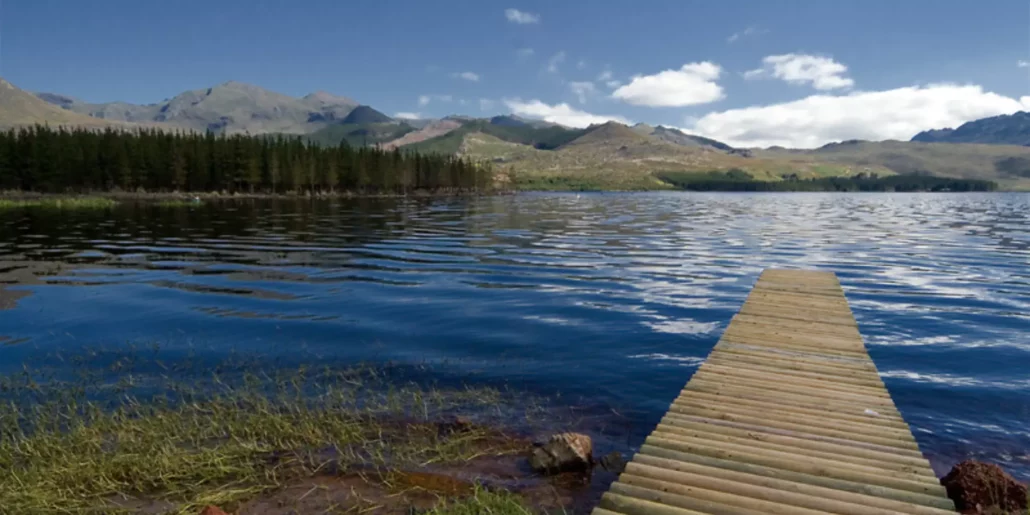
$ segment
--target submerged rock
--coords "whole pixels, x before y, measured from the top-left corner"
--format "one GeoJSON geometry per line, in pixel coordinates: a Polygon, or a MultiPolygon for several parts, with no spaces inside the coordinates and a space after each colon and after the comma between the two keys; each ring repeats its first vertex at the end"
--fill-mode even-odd
{"type": "Polygon", "coordinates": [[[552,436],[547,443],[534,448],[529,459],[529,464],[535,471],[545,474],[554,474],[563,472],[586,471],[590,469],[593,463],[592,450],[592,441],[590,437],[579,433],[560,433],[552,436]]]}
{"type": "Polygon", "coordinates": [[[624,471],[627,464],[627,461],[621,453],[617,451],[613,451],[600,459],[599,464],[606,470],[618,474],[624,471]]]}
{"type": "Polygon", "coordinates": [[[970,460],[955,465],[952,469],[941,481],[959,511],[968,514],[997,514],[1026,513],[1028,509],[1028,488],[1016,480],[997,465],[970,460]]]}

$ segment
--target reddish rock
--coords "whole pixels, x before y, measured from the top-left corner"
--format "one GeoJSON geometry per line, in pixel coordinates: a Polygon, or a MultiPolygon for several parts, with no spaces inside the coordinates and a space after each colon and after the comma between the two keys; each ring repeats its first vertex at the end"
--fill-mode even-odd
{"type": "Polygon", "coordinates": [[[229,515],[229,514],[216,506],[208,505],[200,513],[200,515],[229,515]]]}
{"type": "Polygon", "coordinates": [[[591,468],[593,463],[592,450],[592,441],[590,437],[582,434],[574,433],[560,433],[552,436],[548,442],[541,446],[534,448],[528,462],[534,470],[541,473],[550,474],[575,471],[585,471],[591,468]]]}
{"type": "Polygon", "coordinates": [[[940,481],[959,511],[966,514],[1016,514],[1028,513],[1028,493],[1027,486],[1020,483],[998,466],[973,460],[968,460],[954,466],[951,471],[940,481]]]}

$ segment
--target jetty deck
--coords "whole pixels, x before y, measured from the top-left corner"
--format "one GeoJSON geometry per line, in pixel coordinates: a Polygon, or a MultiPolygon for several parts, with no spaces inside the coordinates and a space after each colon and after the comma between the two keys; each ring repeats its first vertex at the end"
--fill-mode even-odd
{"type": "Polygon", "coordinates": [[[894,404],[866,350],[854,318],[835,274],[826,272],[769,269],[763,272],[744,304],[709,355],[615,483],[606,491],[593,515],[785,514],[796,515],[823,513],[866,515],[894,513],[919,514],[955,514],[955,509],[894,404]]]}

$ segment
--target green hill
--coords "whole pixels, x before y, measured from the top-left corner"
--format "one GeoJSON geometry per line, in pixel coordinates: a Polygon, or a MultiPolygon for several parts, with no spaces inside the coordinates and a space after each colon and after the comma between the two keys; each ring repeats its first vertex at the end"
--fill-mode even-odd
{"type": "Polygon", "coordinates": [[[550,126],[535,126],[523,123],[512,117],[496,117],[490,120],[474,120],[466,122],[460,127],[440,136],[401,147],[424,152],[428,151],[450,154],[458,153],[466,136],[475,133],[490,135],[500,140],[540,149],[555,149],[583,135],[585,130],[554,125],[550,126]]]}
{"type": "Polygon", "coordinates": [[[346,141],[350,146],[373,145],[384,143],[395,140],[416,129],[404,123],[389,122],[391,123],[347,123],[329,126],[305,136],[308,141],[325,146],[336,146],[342,141],[346,141]]]}
{"type": "Polygon", "coordinates": [[[1030,147],[1003,145],[885,141],[881,142],[855,141],[831,144],[812,150],[765,149],[753,151],[756,157],[781,160],[792,166],[803,166],[817,162],[834,163],[856,167],[882,167],[899,174],[917,174],[956,178],[993,180],[1006,189],[1030,189],[1030,147]]]}
{"type": "Polygon", "coordinates": [[[671,184],[661,179],[665,172],[726,172],[738,170],[759,181],[773,181],[856,175],[864,172],[891,176],[891,171],[879,166],[859,167],[838,163],[826,163],[811,159],[801,162],[790,162],[776,158],[770,159],[754,158],[708,146],[684,146],[655,137],[641,134],[626,126],[612,122],[582,130],[579,137],[553,150],[546,150],[506,140],[478,131],[466,134],[455,131],[439,139],[437,143],[447,142],[447,150],[460,150],[460,154],[479,160],[492,162],[495,168],[509,174],[516,186],[523,189],[593,190],[602,189],[630,190],[671,188],[671,184]]]}

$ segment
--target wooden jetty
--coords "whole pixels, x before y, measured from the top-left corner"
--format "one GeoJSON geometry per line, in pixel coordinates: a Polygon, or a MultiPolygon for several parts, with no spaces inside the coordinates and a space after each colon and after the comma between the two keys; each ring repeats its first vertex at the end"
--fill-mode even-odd
{"type": "Polygon", "coordinates": [[[733,319],[716,346],[596,508],[593,515],[781,514],[796,515],[823,513],[866,515],[895,513],[918,514],[955,514],[955,510],[892,400],[864,346],[854,318],[835,274],[826,272],[769,269],[763,273],[738,314],[733,319]]]}

